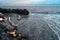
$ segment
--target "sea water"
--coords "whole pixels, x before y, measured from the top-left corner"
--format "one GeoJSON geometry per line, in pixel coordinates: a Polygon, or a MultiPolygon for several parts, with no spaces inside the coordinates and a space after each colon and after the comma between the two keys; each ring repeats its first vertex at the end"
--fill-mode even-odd
{"type": "MultiPolygon", "coordinates": [[[[8,13],[9,14],[5,13],[6,18],[7,17],[11,17],[9,18],[16,24],[18,24],[18,29],[20,33],[22,33],[23,36],[28,36],[29,38],[29,40],[60,40],[59,37],[60,39],[60,14],[45,14],[41,13],[43,14],[35,13],[31,13],[28,15],[19,15],[21,16],[21,20],[19,21],[17,21],[17,15],[19,14],[10,13],[12,14],[8,13]]],[[[4,25],[8,27],[9,25],[9,23],[5,23],[4,25]]]]}
{"type": "MultiPolygon", "coordinates": [[[[18,32],[22,33],[23,36],[28,36],[29,38],[29,40],[60,40],[60,7],[51,6],[45,7],[46,6],[40,7],[41,6],[35,7],[36,6],[32,7],[33,6],[29,7],[9,7],[10,8],[13,9],[11,8],[15,9],[14,8],[20,9],[18,8],[26,9],[24,8],[28,9],[29,13],[29,15],[19,15],[21,16],[21,20],[19,21],[17,21],[17,15],[19,14],[11,13],[5,13],[4,15],[9,18],[9,16],[11,20],[17,25],[18,25],[18,32]]],[[[7,22],[3,24],[7,27],[8,27],[11,25],[7,22]]],[[[8,7],[5,7],[5,8],[9,8],[8,7]]],[[[4,7],[3,7],[3,8],[4,8],[4,7]]]]}

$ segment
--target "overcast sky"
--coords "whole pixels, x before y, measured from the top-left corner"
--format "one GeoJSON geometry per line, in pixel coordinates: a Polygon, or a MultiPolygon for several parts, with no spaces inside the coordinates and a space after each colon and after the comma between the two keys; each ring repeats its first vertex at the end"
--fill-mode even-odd
{"type": "Polygon", "coordinates": [[[21,6],[22,5],[23,6],[28,5],[26,6],[31,6],[35,5],[36,7],[36,5],[41,6],[41,5],[46,6],[60,6],[60,0],[0,0],[0,6],[21,6]]]}

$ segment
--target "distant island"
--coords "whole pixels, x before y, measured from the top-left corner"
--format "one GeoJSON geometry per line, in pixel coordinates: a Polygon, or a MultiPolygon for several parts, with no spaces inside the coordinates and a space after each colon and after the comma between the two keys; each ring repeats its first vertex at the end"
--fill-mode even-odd
{"type": "Polygon", "coordinates": [[[0,8],[0,12],[5,13],[15,13],[24,15],[28,15],[29,13],[30,12],[26,9],[4,9],[0,8]]]}

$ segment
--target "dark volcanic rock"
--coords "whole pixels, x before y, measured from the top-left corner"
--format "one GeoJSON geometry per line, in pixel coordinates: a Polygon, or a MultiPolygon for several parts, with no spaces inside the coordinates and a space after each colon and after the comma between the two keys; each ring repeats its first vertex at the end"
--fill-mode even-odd
{"type": "Polygon", "coordinates": [[[0,8],[0,12],[5,13],[15,13],[24,15],[28,15],[29,13],[30,12],[26,9],[4,9],[0,8]]]}

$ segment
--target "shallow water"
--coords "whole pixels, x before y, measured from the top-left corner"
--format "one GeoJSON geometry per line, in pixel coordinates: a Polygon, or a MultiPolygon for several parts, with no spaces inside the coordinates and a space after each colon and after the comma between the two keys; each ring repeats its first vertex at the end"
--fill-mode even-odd
{"type": "MultiPolygon", "coordinates": [[[[35,13],[31,13],[28,15],[21,15],[21,20],[19,21],[17,21],[17,15],[19,14],[15,14],[11,13],[12,14],[5,14],[6,17],[11,17],[12,21],[16,24],[18,24],[18,28],[20,33],[22,33],[23,36],[28,36],[29,38],[29,40],[60,40],[59,38],[60,36],[60,13],[59,15],[57,14],[41,14],[35,13]]],[[[10,26],[8,22],[6,23],[3,24],[7,27],[10,26]]]]}

